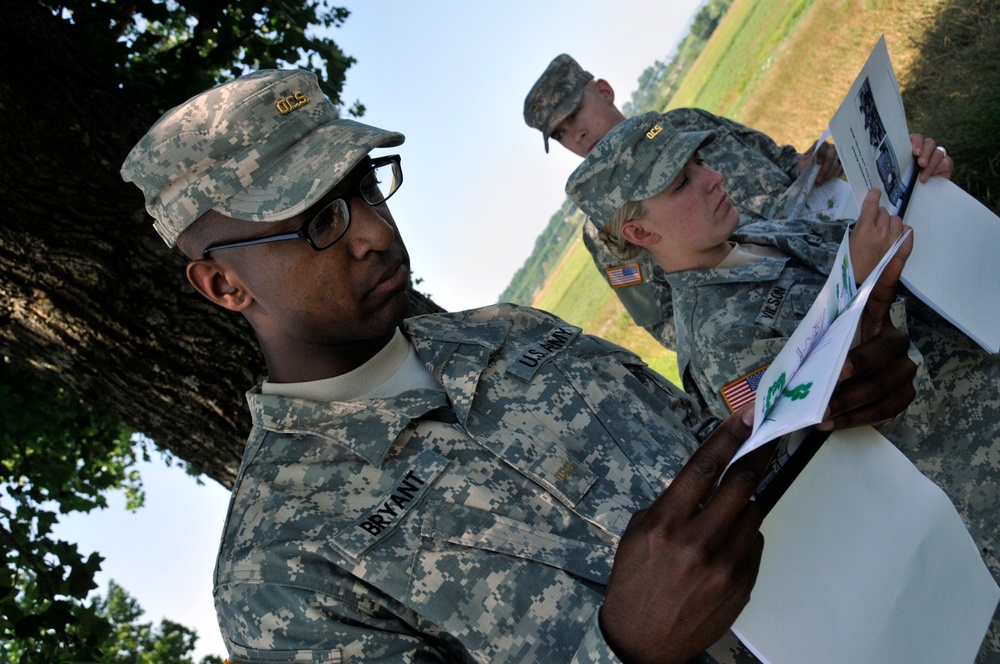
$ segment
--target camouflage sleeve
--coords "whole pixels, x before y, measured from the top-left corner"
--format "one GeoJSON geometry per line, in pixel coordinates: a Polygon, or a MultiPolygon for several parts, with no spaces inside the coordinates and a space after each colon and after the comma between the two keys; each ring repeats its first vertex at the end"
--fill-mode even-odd
{"type": "Polygon", "coordinates": [[[600,629],[597,615],[595,614],[579,647],[572,660],[572,664],[614,664],[622,662],[614,653],[606,642],[600,629]]]}
{"type": "Polygon", "coordinates": [[[732,412],[726,396],[731,393],[726,387],[739,385],[739,381],[768,365],[784,346],[787,340],[785,336],[767,336],[771,330],[757,326],[721,329],[717,328],[713,332],[700,334],[690,363],[682,376],[685,389],[690,393],[697,393],[705,402],[709,411],[717,417],[726,417],[732,412]]]}
{"type": "Polygon", "coordinates": [[[732,236],[733,240],[740,243],[749,243],[775,247],[801,264],[796,269],[820,275],[824,278],[830,273],[845,233],[849,230],[854,220],[844,219],[826,221],[802,219],[784,219],[782,220],[761,220],[742,225],[732,236]]]}
{"type": "Polygon", "coordinates": [[[654,263],[645,251],[636,259],[626,260],[618,258],[607,248],[599,237],[596,227],[589,218],[584,224],[582,230],[583,244],[590,254],[600,275],[613,291],[634,322],[645,329],[667,348],[673,349],[675,340],[670,291],[667,285],[653,278],[654,263]],[[609,270],[616,271],[632,264],[639,266],[637,280],[633,283],[615,288],[610,285],[609,270]]]}
{"type": "MultiPolygon", "coordinates": [[[[726,635],[706,651],[693,658],[688,664],[761,664],[761,660],[754,656],[731,630],[726,635]]],[[[588,631],[572,661],[573,664],[614,664],[622,661],[613,652],[605,641],[595,618],[592,622],[588,631]]]]}
{"type": "Polygon", "coordinates": [[[798,162],[800,155],[793,145],[784,145],[780,146],[766,134],[736,122],[700,109],[696,110],[703,117],[706,123],[712,123],[728,129],[731,137],[747,148],[759,153],[773,163],[784,172],[793,180],[798,176],[798,162]]]}
{"type": "Polygon", "coordinates": [[[678,290],[679,319],[683,324],[685,342],[678,355],[681,377],[686,391],[705,405],[706,410],[717,417],[725,417],[754,393],[758,371],[768,365],[778,353],[812,304],[825,279],[809,270],[783,267],[783,263],[764,263],[731,270],[708,271],[703,275],[696,275],[698,281],[678,290]]]}
{"type": "MultiPolygon", "coordinates": [[[[455,639],[425,624],[419,615],[353,578],[339,588],[336,595],[289,585],[250,583],[234,583],[221,585],[215,592],[227,595],[227,602],[217,605],[220,626],[226,638],[231,661],[248,664],[310,661],[319,662],[359,661],[372,662],[458,662],[471,661],[471,657],[455,639]],[[308,616],[306,620],[291,617],[308,616]],[[238,605],[239,611],[230,610],[238,605]]],[[[331,571],[336,574],[341,570],[331,567],[331,571]]]]}
{"type": "Polygon", "coordinates": [[[687,427],[699,442],[703,442],[715,429],[721,421],[727,414],[720,415],[713,411],[707,411],[701,404],[705,402],[692,397],[690,392],[680,397],[678,388],[668,380],[646,366],[643,371],[636,373],[637,378],[652,390],[659,390],[672,396],[664,406],[664,410],[669,409],[682,416],[687,427]],[[666,391],[663,386],[670,386],[666,391]]]}
{"type": "MultiPolygon", "coordinates": [[[[722,311],[722,307],[715,308],[713,317],[702,321],[695,329],[690,361],[682,375],[685,390],[707,405],[707,411],[718,417],[724,417],[732,412],[730,403],[743,380],[769,365],[785,345],[789,337],[771,326],[756,324],[755,319],[737,306],[722,311]]],[[[801,319],[800,314],[809,303],[814,289],[807,289],[804,293],[789,295],[802,301],[789,301],[788,312],[782,311],[774,324],[780,329],[791,331],[801,319]]],[[[919,368],[915,384],[922,385],[929,381],[920,353],[911,342],[909,355],[919,368]]],[[[898,298],[890,310],[894,325],[906,332],[905,305],[898,298]]],[[[759,295],[749,288],[740,304],[756,301],[759,295]]],[[[906,415],[905,409],[896,419],[901,421],[906,415]]]]}

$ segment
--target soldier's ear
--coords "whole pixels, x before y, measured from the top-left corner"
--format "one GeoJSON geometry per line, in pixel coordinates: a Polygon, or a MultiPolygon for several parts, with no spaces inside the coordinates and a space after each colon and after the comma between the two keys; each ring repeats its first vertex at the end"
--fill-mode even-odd
{"type": "Polygon", "coordinates": [[[624,239],[633,244],[643,247],[647,247],[658,243],[661,239],[660,235],[646,228],[641,220],[631,220],[622,225],[621,235],[624,239]]]}
{"type": "Polygon", "coordinates": [[[595,79],[595,91],[608,102],[613,104],[615,96],[612,86],[604,79],[595,79]]]}
{"type": "Polygon", "coordinates": [[[253,295],[242,281],[234,270],[211,259],[196,259],[189,262],[186,269],[186,273],[188,280],[197,291],[214,303],[230,310],[241,312],[247,309],[254,301],[253,295]]]}

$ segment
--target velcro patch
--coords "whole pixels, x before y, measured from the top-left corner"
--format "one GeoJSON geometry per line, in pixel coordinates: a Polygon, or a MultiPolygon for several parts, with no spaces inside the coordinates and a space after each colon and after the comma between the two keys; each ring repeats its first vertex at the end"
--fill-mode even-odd
{"type": "Polygon", "coordinates": [[[773,285],[756,319],[756,323],[760,325],[773,326],[776,320],[777,314],[789,290],[789,286],[779,282],[773,285]]]}
{"type": "Polygon", "coordinates": [[[720,392],[730,410],[731,413],[749,403],[754,401],[757,389],[762,378],[769,365],[764,366],[721,388],[720,392]]]}
{"type": "Polygon", "coordinates": [[[634,285],[642,282],[641,271],[637,262],[623,265],[610,267],[605,269],[609,284],[613,288],[617,288],[634,285]]]}
{"type": "Polygon", "coordinates": [[[430,450],[424,450],[414,457],[387,494],[379,497],[376,506],[337,533],[334,538],[339,548],[355,559],[359,558],[369,549],[389,536],[413,508],[418,504],[429,488],[445,469],[449,462],[447,458],[430,450]]]}
{"type": "Polygon", "coordinates": [[[521,351],[519,357],[511,363],[506,372],[507,374],[518,378],[526,382],[530,382],[538,371],[550,360],[561,352],[573,342],[582,333],[582,329],[565,323],[559,326],[552,328],[543,341],[535,343],[521,351]]]}

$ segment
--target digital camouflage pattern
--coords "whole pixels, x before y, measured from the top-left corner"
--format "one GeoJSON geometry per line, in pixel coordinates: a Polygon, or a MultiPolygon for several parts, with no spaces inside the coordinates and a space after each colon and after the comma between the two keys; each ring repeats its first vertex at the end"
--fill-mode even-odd
{"type": "Polygon", "coordinates": [[[570,176],[566,184],[566,194],[602,230],[615,213],[625,202],[646,199],[664,190],[678,175],[688,160],[703,144],[710,143],[714,136],[712,132],[682,132],[676,129],[665,114],[651,112],[623,121],[610,130],[570,176]]]}
{"type": "MultiPolygon", "coordinates": [[[[392,398],[342,403],[321,403],[261,394],[257,387],[248,394],[254,425],[234,490],[217,566],[215,596],[222,630],[234,662],[351,661],[615,662],[597,626],[597,615],[617,544],[633,512],[646,506],[664,490],[698,444],[715,427],[684,394],[645,367],[637,357],[543,312],[505,305],[480,310],[407,319],[403,330],[442,389],[414,389],[392,398]]],[[[721,658],[702,661],[756,662],[732,637],[716,646],[721,658]]]]}
{"type": "Polygon", "coordinates": [[[722,387],[770,362],[812,305],[826,280],[848,226],[845,221],[813,222],[794,220],[767,220],[747,224],[737,229],[730,239],[741,244],[748,243],[779,248],[786,258],[768,257],[746,266],[724,269],[687,270],[658,276],[672,292],[678,339],[677,351],[678,367],[686,392],[712,413],[728,413],[729,409],[721,393],[722,387]],[[754,295],[745,295],[752,288],[754,295]]]}
{"type": "Polygon", "coordinates": [[[193,222],[212,209],[231,217],[249,221],[275,221],[292,217],[314,204],[374,148],[400,145],[404,135],[340,118],[338,110],[322,92],[314,73],[298,70],[260,70],[203,92],[164,114],[130,152],[121,169],[123,180],[135,183],[144,193],[147,212],[154,218],[154,227],[169,246],[174,246],[179,235],[193,222]]]}
{"type": "Polygon", "coordinates": [[[559,124],[575,110],[582,102],[586,83],[593,79],[593,75],[586,71],[568,54],[561,54],[552,60],[546,69],[532,87],[525,99],[523,113],[526,124],[542,132],[545,151],[549,150],[548,140],[559,124]]]}
{"type": "MultiPolygon", "coordinates": [[[[789,258],[764,258],[751,265],[727,269],[692,270],[663,275],[674,297],[679,371],[686,391],[719,417],[730,413],[720,390],[733,381],[771,362],[817,297],[824,284],[846,228],[845,222],[762,221],[739,228],[732,240],[778,248],[789,258]]],[[[901,321],[912,339],[912,356],[921,366],[915,385],[918,394],[903,418],[881,430],[926,476],[945,491],[963,518],[990,571],[999,580],[1000,484],[1000,356],[987,354],[961,332],[904,290],[905,313],[901,321]]],[[[978,662],[1000,662],[1000,623],[995,619],[978,662]]]]}
{"type": "Polygon", "coordinates": [[[591,255],[602,276],[607,280],[607,269],[634,262],[639,265],[641,282],[615,288],[614,292],[635,323],[645,329],[658,341],[667,348],[672,349],[676,348],[671,297],[669,287],[654,276],[659,269],[654,259],[646,252],[641,252],[635,258],[624,261],[613,254],[600,237],[597,227],[589,219],[584,222],[582,236],[584,245],[591,255]]]}
{"type": "MultiPolygon", "coordinates": [[[[678,132],[714,132],[714,141],[701,147],[699,153],[708,165],[726,175],[725,186],[732,202],[741,213],[741,224],[766,217],[780,196],[797,177],[799,154],[792,146],[779,146],[766,135],[740,124],[699,109],[683,108],[667,111],[664,116],[678,132]]],[[[666,348],[676,349],[676,336],[670,287],[662,277],[662,272],[645,251],[637,258],[642,276],[642,283],[617,288],[614,292],[635,322],[646,330],[666,348]]],[[[589,218],[584,224],[583,241],[603,277],[606,269],[621,265],[624,261],[614,255],[597,236],[597,228],[589,218]]]]}

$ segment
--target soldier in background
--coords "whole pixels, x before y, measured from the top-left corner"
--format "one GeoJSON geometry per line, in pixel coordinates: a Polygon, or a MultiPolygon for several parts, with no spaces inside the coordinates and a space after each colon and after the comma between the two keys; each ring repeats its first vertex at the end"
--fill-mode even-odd
{"type": "MultiPolygon", "coordinates": [[[[813,159],[813,149],[801,155],[790,145],[780,146],[765,134],[700,109],[680,108],[666,111],[666,116],[674,127],[683,132],[712,131],[717,138],[702,150],[702,158],[712,167],[726,174],[728,195],[741,215],[741,223],[772,217],[782,195],[813,159]]],[[[524,105],[524,119],[529,126],[541,131],[546,151],[551,137],[579,157],[586,157],[602,138],[625,118],[614,102],[614,91],[607,81],[595,78],[566,53],[554,58],[527,95],[524,105]]],[[[624,261],[610,253],[597,238],[597,230],[589,219],[583,226],[583,240],[595,263],[635,322],[667,348],[676,350],[676,337],[669,285],[655,277],[656,264],[643,253],[633,260],[624,261]]],[[[814,155],[820,165],[816,185],[841,176],[843,171],[833,145],[823,142],[814,155]]],[[[914,155],[924,148],[922,137],[913,135],[914,155]]],[[[949,158],[937,173],[952,166],[949,158]]],[[[925,166],[928,155],[923,155],[921,166],[925,166]]]]}
{"type": "MultiPolygon", "coordinates": [[[[748,500],[760,478],[768,451],[741,459],[715,489],[721,470],[751,429],[747,410],[722,421],[705,417],[693,402],[631,354],[541,311],[508,305],[407,319],[409,258],[387,203],[403,181],[399,155],[373,156],[372,150],[402,144],[403,135],[340,118],[310,72],[263,70],[209,90],[166,113],[133,149],[122,168],[123,177],[141,187],[160,236],[188,256],[187,278],[203,296],[250,321],[267,363],[268,378],[247,393],[253,426],[231,499],[215,574],[216,607],[231,659],[238,662],[365,661],[691,661],[753,661],[726,632],[748,599],[761,558],[760,510],[748,500]]],[[[907,337],[890,326],[885,308],[872,304],[873,335],[850,355],[859,375],[828,422],[840,428],[890,418],[911,400],[913,366],[905,356],[907,337]]],[[[880,285],[890,300],[900,267],[880,285]]]]}

